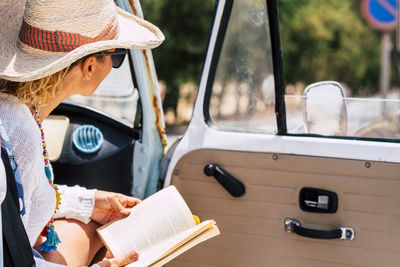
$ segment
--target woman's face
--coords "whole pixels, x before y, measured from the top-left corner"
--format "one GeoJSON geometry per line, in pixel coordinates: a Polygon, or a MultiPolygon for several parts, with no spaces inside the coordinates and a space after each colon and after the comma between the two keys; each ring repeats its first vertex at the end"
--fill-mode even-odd
{"type": "MultiPolygon", "coordinates": [[[[100,84],[110,72],[112,68],[112,61],[111,56],[107,55],[100,58],[94,56],[90,56],[86,58],[81,62],[73,67],[68,73],[63,82],[63,90],[66,88],[71,88],[69,95],[79,94],[86,96],[92,95],[100,84]]],[[[106,51],[114,51],[114,49],[106,51]]]]}

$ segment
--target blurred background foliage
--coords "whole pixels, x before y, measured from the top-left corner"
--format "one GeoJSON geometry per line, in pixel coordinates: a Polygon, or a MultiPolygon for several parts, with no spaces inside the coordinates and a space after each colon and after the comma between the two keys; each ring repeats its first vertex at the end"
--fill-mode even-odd
{"type": "Polygon", "coordinates": [[[295,83],[300,81],[306,84],[323,80],[334,80],[346,84],[351,90],[352,95],[363,93],[376,93],[379,84],[380,62],[380,34],[369,27],[361,15],[360,0],[354,0],[343,1],[331,0],[278,0],[282,48],[286,83],[295,83]]]}
{"type": "Polygon", "coordinates": [[[190,82],[198,84],[202,66],[204,60],[213,18],[215,0],[209,0],[197,1],[189,0],[143,0],[141,3],[145,18],[159,27],[166,37],[166,41],[158,48],[153,50],[153,53],[157,71],[158,79],[166,82],[166,94],[163,103],[164,111],[173,110],[176,114],[176,109],[179,98],[179,89],[180,85],[190,82]]]}
{"type": "MultiPolygon", "coordinates": [[[[280,25],[286,84],[292,84],[300,82],[306,84],[323,80],[335,80],[345,84],[349,87],[351,95],[373,93],[378,91],[380,67],[380,33],[371,29],[362,17],[360,9],[360,0],[277,0],[279,9],[280,25]]],[[[165,110],[176,110],[179,97],[179,86],[186,83],[193,83],[198,84],[209,38],[214,11],[215,0],[196,1],[192,0],[143,0],[141,2],[145,18],[159,26],[166,37],[166,41],[158,48],[153,51],[159,79],[165,81],[167,90],[163,105],[165,110]]]]}

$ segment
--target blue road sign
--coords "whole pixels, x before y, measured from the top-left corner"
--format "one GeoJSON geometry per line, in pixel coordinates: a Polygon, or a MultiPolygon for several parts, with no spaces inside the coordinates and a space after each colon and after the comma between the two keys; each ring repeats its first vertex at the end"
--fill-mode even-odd
{"type": "Polygon", "coordinates": [[[378,30],[382,30],[386,31],[395,29],[397,20],[396,18],[397,8],[397,0],[363,0],[361,8],[362,8],[362,13],[364,17],[371,27],[378,30]]]}

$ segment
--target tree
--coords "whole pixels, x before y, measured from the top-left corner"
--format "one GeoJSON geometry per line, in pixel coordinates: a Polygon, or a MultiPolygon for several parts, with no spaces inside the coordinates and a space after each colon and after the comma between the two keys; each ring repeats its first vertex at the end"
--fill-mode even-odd
{"type": "Polygon", "coordinates": [[[202,64],[205,58],[207,42],[209,38],[215,1],[209,0],[200,1],[188,0],[147,0],[141,2],[146,19],[157,25],[165,35],[166,39],[162,45],[153,51],[158,75],[158,79],[166,81],[167,91],[163,105],[165,110],[171,109],[176,112],[176,108],[179,97],[179,88],[180,84],[188,82],[194,82],[198,83],[200,77],[202,64]]]}
{"type": "Polygon", "coordinates": [[[360,88],[371,86],[378,89],[379,75],[380,41],[379,34],[370,28],[363,19],[360,13],[360,1],[314,0],[278,0],[278,4],[280,20],[281,38],[286,82],[291,83],[301,81],[307,84],[322,80],[334,80],[346,83],[353,91],[353,95],[360,88]]]}

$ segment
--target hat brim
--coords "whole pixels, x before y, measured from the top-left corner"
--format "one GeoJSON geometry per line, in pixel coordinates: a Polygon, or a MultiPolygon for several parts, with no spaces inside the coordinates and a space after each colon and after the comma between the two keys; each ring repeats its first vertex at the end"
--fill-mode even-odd
{"type": "Polygon", "coordinates": [[[156,47],[163,42],[164,36],[160,30],[152,24],[117,7],[117,17],[120,29],[118,37],[112,40],[100,41],[81,46],[70,52],[65,53],[59,52],[53,53],[40,51],[37,53],[33,53],[25,51],[19,45],[18,33],[22,22],[23,8],[24,1],[13,1],[4,1],[0,5],[0,18],[6,18],[5,22],[0,29],[1,34],[0,43],[0,78],[12,81],[29,81],[39,79],[55,73],[67,67],[77,60],[87,55],[104,50],[115,48],[140,49],[148,49],[156,47]],[[9,3],[4,6],[4,2],[9,3]]]}

